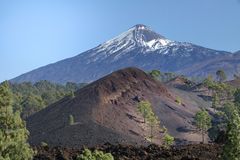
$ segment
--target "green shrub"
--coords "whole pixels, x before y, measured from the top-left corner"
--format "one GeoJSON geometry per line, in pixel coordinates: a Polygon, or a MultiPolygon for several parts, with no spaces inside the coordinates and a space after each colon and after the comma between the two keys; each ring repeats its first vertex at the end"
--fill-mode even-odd
{"type": "Polygon", "coordinates": [[[164,147],[168,148],[172,145],[174,144],[174,137],[170,136],[172,135],[166,134],[165,134],[163,138],[164,144],[163,142],[164,147]]]}
{"type": "Polygon", "coordinates": [[[161,75],[161,72],[158,70],[154,70],[150,71],[149,75],[155,79],[157,80],[161,75]]]}
{"type": "Polygon", "coordinates": [[[88,149],[85,149],[82,154],[77,157],[77,160],[114,160],[113,155],[112,157],[111,153],[104,153],[101,151],[96,150],[93,152],[88,149]]]}
{"type": "Polygon", "coordinates": [[[73,125],[75,122],[74,123],[74,119],[73,115],[69,115],[69,125],[73,125]]]}
{"type": "Polygon", "coordinates": [[[178,96],[177,95],[175,102],[179,105],[183,104],[182,103],[181,98],[178,96]]]}
{"type": "Polygon", "coordinates": [[[45,142],[41,142],[41,146],[43,147],[47,147],[49,145],[45,142]]]}

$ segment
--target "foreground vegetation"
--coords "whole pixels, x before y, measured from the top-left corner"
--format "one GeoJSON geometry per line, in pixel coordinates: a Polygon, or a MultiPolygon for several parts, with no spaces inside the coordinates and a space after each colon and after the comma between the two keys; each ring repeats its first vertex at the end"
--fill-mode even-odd
{"type": "MultiPolygon", "coordinates": [[[[83,86],[83,84],[80,85],[72,83],[68,83],[65,85],[59,85],[44,81],[33,84],[29,83],[15,84],[10,84],[7,82],[3,82],[0,86],[0,160],[25,160],[32,159],[34,155],[34,152],[27,142],[28,136],[29,134],[26,128],[25,122],[22,119],[26,118],[30,115],[40,110],[50,104],[65,96],[69,96],[71,98],[75,98],[74,91],[83,86]]],[[[216,71],[216,81],[210,76],[204,80],[201,84],[208,89],[208,94],[212,103],[212,109],[210,108],[204,109],[196,113],[195,119],[196,121],[196,126],[202,134],[202,142],[205,143],[204,135],[208,133],[210,138],[214,141],[218,140],[220,136],[225,138],[220,142],[223,143],[223,152],[219,153],[221,149],[217,149],[217,155],[223,159],[232,160],[237,160],[240,156],[240,89],[234,88],[225,83],[225,75],[223,71],[216,71]]],[[[141,101],[138,106],[138,111],[143,117],[144,123],[148,123],[150,130],[149,138],[151,143],[155,135],[154,130],[165,130],[163,139],[164,149],[162,150],[171,149],[175,150],[171,146],[175,140],[167,133],[167,129],[161,129],[159,120],[153,112],[151,104],[147,101],[141,101]]],[[[86,149],[75,157],[78,159],[99,159],[110,160],[114,158],[110,153],[117,154],[113,151],[102,152],[96,149],[93,153],[91,150],[86,149]]],[[[157,80],[161,73],[155,70],[151,75],[157,80]]],[[[71,114],[69,117],[69,125],[74,125],[74,118],[71,114]]],[[[181,104],[181,99],[176,102],[181,104]]],[[[47,144],[41,147],[47,148],[47,144]]],[[[156,151],[160,149],[155,148],[156,151]]]]}
{"type": "Polygon", "coordinates": [[[29,134],[25,126],[25,122],[20,118],[20,114],[17,110],[17,112],[13,112],[12,103],[12,96],[7,82],[5,82],[0,85],[0,160],[28,160],[32,159],[33,155],[33,150],[32,150],[27,142],[28,134],[29,134]]]}
{"type": "Polygon", "coordinates": [[[92,151],[88,149],[84,149],[83,153],[81,155],[77,156],[77,160],[114,160],[113,155],[112,157],[111,153],[105,153],[101,151],[95,150],[93,153],[92,151]]]}

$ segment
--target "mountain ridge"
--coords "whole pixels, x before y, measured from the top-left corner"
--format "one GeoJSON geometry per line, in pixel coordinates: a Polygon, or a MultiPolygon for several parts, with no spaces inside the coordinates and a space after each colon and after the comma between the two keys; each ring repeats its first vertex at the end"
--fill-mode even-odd
{"type": "MultiPolygon", "coordinates": [[[[170,40],[159,34],[153,31],[148,27],[144,25],[137,25],[110,40],[103,43],[94,48],[70,58],[65,59],[39,68],[19,76],[10,81],[17,82],[29,81],[34,82],[41,80],[47,80],[59,83],[74,82],[91,82],[112,72],[119,69],[132,66],[140,68],[145,70],[158,69],[164,72],[171,72],[184,73],[188,76],[193,76],[183,72],[192,66],[210,59],[213,59],[226,56],[231,56],[233,53],[222,51],[218,51],[206,48],[186,42],[179,42],[170,40]]],[[[212,74],[217,71],[202,71],[205,75],[212,74]]]]}

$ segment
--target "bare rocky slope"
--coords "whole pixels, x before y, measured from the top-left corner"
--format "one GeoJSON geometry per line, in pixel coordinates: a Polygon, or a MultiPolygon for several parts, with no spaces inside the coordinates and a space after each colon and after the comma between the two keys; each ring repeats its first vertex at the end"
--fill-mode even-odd
{"type": "MultiPolygon", "coordinates": [[[[42,141],[52,146],[80,147],[84,145],[89,146],[99,145],[108,142],[112,144],[125,144],[144,145],[149,143],[145,140],[149,135],[149,125],[143,122],[143,117],[138,113],[137,108],[139,101],[146,100],[151,102],[155,113],[161,121],[161,126],[165,125],[170,134],[177,138],[177,142],[199,142],[201,137],[196,130],[193,124],[193,116],[201,107],[209,107],[209,104],[196,94],[185,90],[175,88],[169,85],[167,86],[155,80],[141,70],[136,68],[126,68],[112,73],[92,83],[77,91],[74,98],[66,97],[43,110],[35,114],[27,119],[27,127],[30,132],[30,138],[29,140],[32,145],[39,145],[42,141]],[[74,124],[70,125],[68,124],[70,114],[74,117],[74,124]],[[181,104],[176,103],[177,97],[181,99],[181,104]]],[[[161,144],[161,132],[156,132],[153,142],[157,144],[161,144]]]]}

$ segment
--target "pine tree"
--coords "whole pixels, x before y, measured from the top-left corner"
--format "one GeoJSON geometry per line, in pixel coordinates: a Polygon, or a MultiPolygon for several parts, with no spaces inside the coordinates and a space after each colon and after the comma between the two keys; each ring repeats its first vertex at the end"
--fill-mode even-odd
{"type": "Polygon", "coordinates": [[[150,128],[150,142],[152,142],[152,140],[154,137],[154,129],[155,127],[158,128],[160,124],[160,120],[159,122],[157,115],[156,117],[155,115],[152,111],[147,119],[148,124],[149,122],[150,128]]]}
{"type": "Polygon", "coordinates": [[[151,103],[148,101],[141,101],[138,106],[138,110],[142,115],[144,119],[144,123],[147,122],[150,126],[150,140],[152,143],[152,139],[154,138],[154,130],[155,128],[159,128],[160,122],[158,118],[154,113],[152,109],[151,103]]]}
{"type": "Polygon", "coordinates": [[[141,101],[138,105],[138,110],[142,115],[144,119],[144,124],[146,122],[146,118],[148,118],[151,111],[151,106],[150,102],[146,101],[141,101]]]}
{"type": "Polygon", "coordinates": [[[231,120],[230,118],[229,121],[227,128],[227,141],[225,145],[224,146],[223,159],[228,160],[240,160],[240,117],[236,109],[234,109],[231,116],[231,120]]]}
{"type": "Polygon", "coordinates": [[[33,152],[28,143],[27,144],[28,133],[27,128],[26,130],[25,124],[20,117],[20,116],[19,112],[14,113],[12,108],[12,104],[11,93],[7,82],[3,82],[0,86],[0,159],[3,160],[28,160],[32,159],[33,153],[33,152]]]}
{"type": "Polygon", "coordinates": [[[224,82],[227,78],[227,77],[224,71],[222,70],[218,70],[216,73],[217,78],[219,82],[224,82]]]}
{"type": "Polygon", "coordinates": [[[208,88],[209,92],[208,90],[208,96],[210,96],[210,92],[212,91],[214,82],[212,76],[210,75],[203,81],[203,85],[208,88]]]}
{"type": "Polygon", "coordinates": [[[204,143],[204,136],[207,131],[211,126],[211,118],[207,111],[206,110],[202,110],[202,111],[197,112],[195,116],[196,124],[198,129],[201,131],[202,135],[202,143],[204,143]]]}

